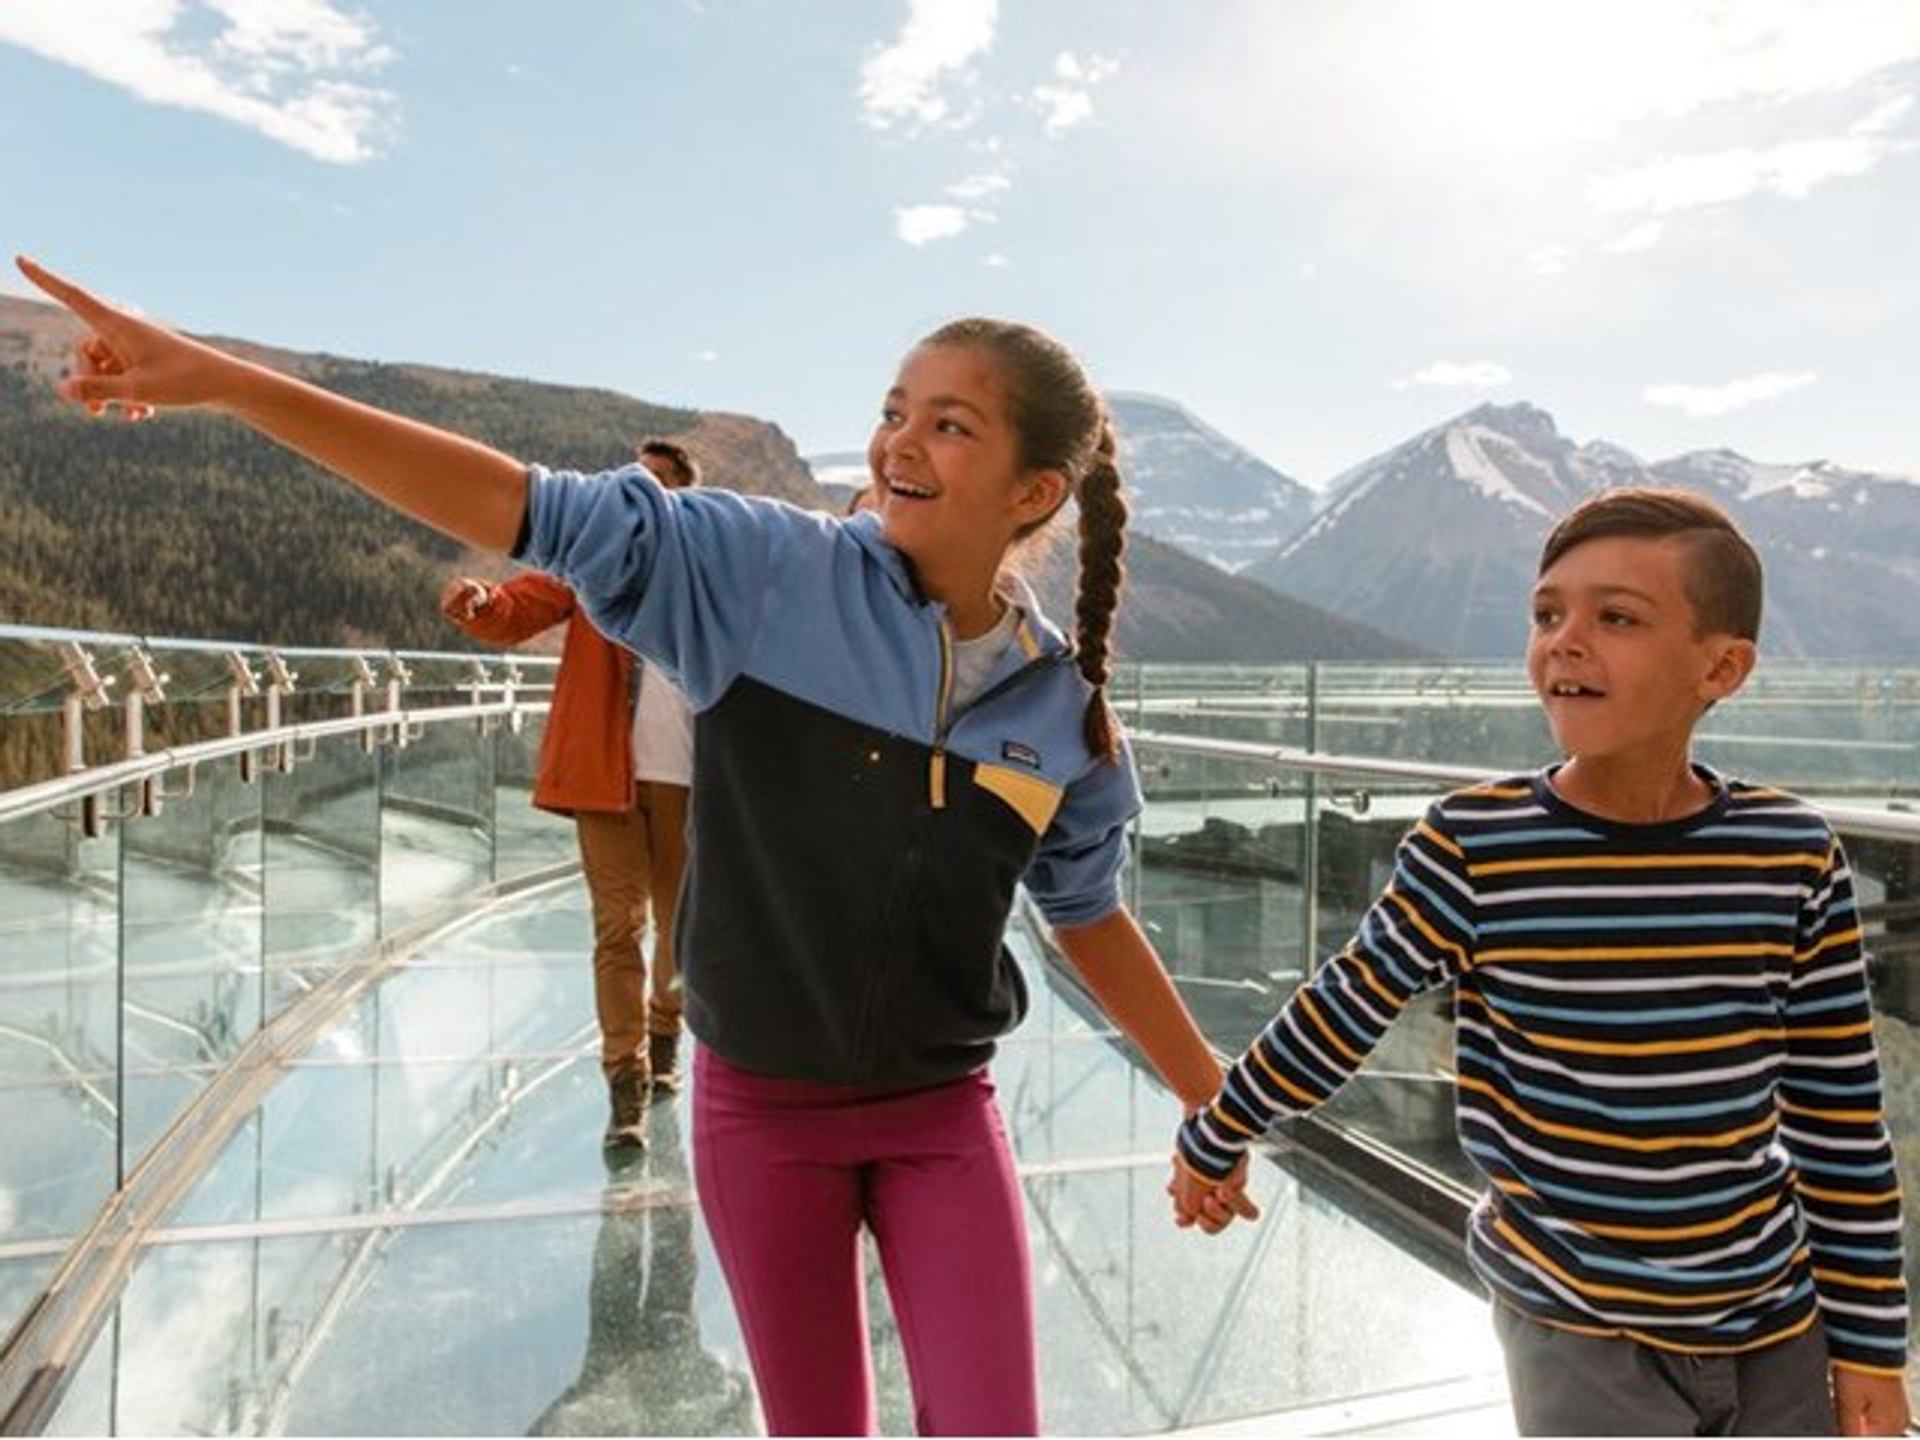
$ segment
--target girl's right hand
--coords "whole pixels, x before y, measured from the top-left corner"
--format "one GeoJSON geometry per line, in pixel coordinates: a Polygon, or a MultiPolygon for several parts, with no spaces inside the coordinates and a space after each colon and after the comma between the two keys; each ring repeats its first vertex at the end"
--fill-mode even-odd
{"type": "Polygon", "coordinates": [[[1173,1202],[1176,1225],[1183,1229],[1197,1225],[1206,1234],[1218,1234],[1236,1219],[1257,1220],[1261,1213],[1259,1207],[1245,1192],[1248,1175],[1248,1161],[1243,1155],[1232,1173],[1223,1180],[1211,1181],[1190,1170],[1176,1149],[1172,1162],[1172,1174],[1166,1189],[1173,1202]]]}
{"type": "Polygon", "coordinates": [[[373,407],[207,346],[112,305],[24,258],[17,259],[21,273],[92,329],[77,348],[75,371],[59,385],[62,396],[98,414],[112,408],[139,419],[161,406],[211,406],[241,421],[273,441],[350,481],[387,505],[464,542],[500,552],[510,551],[527,516],[530,486],[526,464],[483,443],[373,407]]]}
{"type": "Polygon", "coordinates": [[[157,407],[215,405],[230,396],[246,363],[115,307],[22,256],[15,262],[24,276],[87,325],[93,332],[75,346],[73,371],[59,386],[60,395],[99,416],[114,407],[129,420],[147,419],[157,407]]]}

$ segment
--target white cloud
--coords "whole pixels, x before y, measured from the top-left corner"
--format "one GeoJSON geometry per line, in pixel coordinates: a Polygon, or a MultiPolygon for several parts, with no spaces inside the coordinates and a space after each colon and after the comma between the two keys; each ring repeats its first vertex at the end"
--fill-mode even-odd
{"type": "Polygon", "coordinates": [[[1011,186],[1011,180],[1006,174],[999,172],[982,172],[964,178],[948,186],[945,193],[957,199],[971,201],[983,200],[990,196],[1006,192],[1011,186]]]}
{"type": "Polygon", "coordinates": [[[1392,382],[1393,388],[1402,389],[1415,385],[1455,388],[1494,389],[1509,383],[1513,377],[1508,368],[1493,361],[1469,362],[1437,361],[1409,376],[1392,382]]]}
{"type": "Polygon", "coordinates": [[[897,237],[906,244],[918,248],[937,240],[952,238],[964,232],[978,215],[961,206],[944,204],[923,204],[896,208],[894,212],[895,230],[897,237]]]}
{"type": "Polygon", "coordinates": [[[863,64],[859,96],[864,120],[874,128],[885,129],[904,122],[927,126],[964,123],[941,88],[951,74],[965,74],[967,63],[991,47],[998,19],[998,0],[911,0],[909,14],[899,34],[891,43],[873,50],[863,64]]]}
{"type": "Polygon", "coordinates": [[[1554,244],[1533,251],[1526,258],[1527,266],[1536,273],[1545,276],[1559,275],[1567,271],[1575,253],[1566,245],[1554,244]]]}
{"type": "Polygon", "coordinates": [[[693,358],[704,363],[710,363],[717,362],[720,357],[718,350],[708,347],[694,352],[693,358]]]}
{"type": "Polygon", "coordinates": [[[1651,386],[1643,391],[1643,399],[1654,405],[1678,409],[1692,418],[1712,418],[1735,412],[1755,404],[1770,401],[1815,383],[1818,377],[1812,372],[1781,373],[1767,372],[1712,386],[1669,384],[1651,386]]]}
{"type": "Polygon", "coordinates": [[[1910,95],[1896,95],[1883,102],[1865,117],[1848,128],[1850,135],[1871,135],[1884,133],[1892,129],[1899,120],[1914,105],[1914,97],[1910,95]]]}
{"type": "Polygon", "coordinates": [[[1866,174],[1895,152],[1913,147],[1871,134],[1854,134],[1842,137],[1791,142],[1765,149],[1746,148],[1660,158],[1652,163],[1597,179],[1589,186],[1589,198],[1598,210],[1614,213],[1648,212],[1657,216],[1729,203],[1760,193],[1771,193],[1798,200],[1832,179],[1866,174]]]}
{"type": "Polygon", "coordinates": [[[0,42],[16,45],[121,88],[142,100],[213,115],[248,128],[319,160],[349,165],[373,158],[393,105],[391,94],[351,78],[385,65],[393,55],[366,23],[323,0],[15,0],[0,6],[0,42]]]}
{"type": "Polygon", "coordinates": [[[1485,135],[1509,134],[1523,143],[1606,137],[1642,119],[1687,117],[1719,104],[1769,105],[1806,97],[1841,94],[1875,73],[1920,57],[1920,6],[1909,0],[1736,0],[1618,0],[1595,6],[1542,5],[1536,0],[1450,0],[1447,5],[1413,6],[1386,60],[1388,83],[1399,84],[1402,63],[1426,69],[1425,88],[1415,94],[1451,97],[1453,113],[1412,107],[1427,122],[1485,135]]]}
{"type": "Polygon", "coordinates": [[[1093,114],[1092,93],[1081,89],[1043,84],[1035,87],[1031,94],[1031,100],[1041,114],[1043,127],[1049,136],[1056,136],[1090,120],[1093,114]]]}
{"type": "Polygon", "coordinates": [[[1663,237],[1666,226],[1666,221],[1656,219],[1642,222],[1603,247],[1608,253],[1623,254],[1643,252],[1653,249],[1663,237]]]}
{"type": "Polygon", "coordinates": [[[1029,102],[1040,113],[1044,130],[1051,137],[1090,121],[1094,112],[1092,91],[1119,70],[1119,60],[1109,57],[1090,57],[1084,61],[1070,52],[1062,52],[1055,58],[1052,81],[1036,85],[1030,93],[1029,102]]]}
{"type": "Polygon", "coordinates": [[[988,268],[1001,269],[1008,268],[1011,264],[1010,260],[1004,253],[996,251],[986,255],[983,264],[988,268]]]}

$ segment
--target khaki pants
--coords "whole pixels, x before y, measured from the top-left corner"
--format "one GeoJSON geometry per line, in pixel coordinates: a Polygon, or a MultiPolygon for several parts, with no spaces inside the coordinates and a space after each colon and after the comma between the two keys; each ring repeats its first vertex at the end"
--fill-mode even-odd
{"type": "Polygon", "coordinates": [[[589,891],[594,929],[595,1001],[602,1041],[602,1064],[607,1073],[630,1067],[648,1072],[647,1033],[678,1034],[681,1023],[682,997],[673,957],[673,917],[684,866],[688,787],[645,781],[636,783],[634,807],[623,813],[577,812],[576,821],[584,876],[589,891]],[[641,939],[651,912],[653,934],[651,974],[642,957],[641,939]]]}

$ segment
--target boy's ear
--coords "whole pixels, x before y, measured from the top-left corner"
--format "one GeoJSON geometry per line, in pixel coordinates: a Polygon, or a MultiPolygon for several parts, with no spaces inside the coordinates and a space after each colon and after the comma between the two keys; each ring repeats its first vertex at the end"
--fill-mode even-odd
{"type": "Polygon", "coordinates": [[[1714,637],[1714,649],[1709,667],[1701,683],[1701,698],[1711,703],[1731,697],[1743,686],[1757,662],[1757,647],[1754,641],[1730,636],[1714,637]]]}

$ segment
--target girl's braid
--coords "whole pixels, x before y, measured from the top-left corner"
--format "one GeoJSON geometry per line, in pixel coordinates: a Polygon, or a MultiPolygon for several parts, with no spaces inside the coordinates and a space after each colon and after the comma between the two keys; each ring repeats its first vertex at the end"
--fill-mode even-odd
{"type": "Polygon", "coordinates": [[[1125,577],[1123,558],[1128,511],[1116,462],[1116,445],[1110,422],[1103,417],[1094,451],[1078,486],[1079,532],[1079,575],[1075,609],[1077,664],[1083,676],[1094,688],[1085,712],[1085,738],[1091,752],[1110,761],[1119,759],[1119,727],[1104,693],[1110,678],[1110,633],[1125,577]]]}

